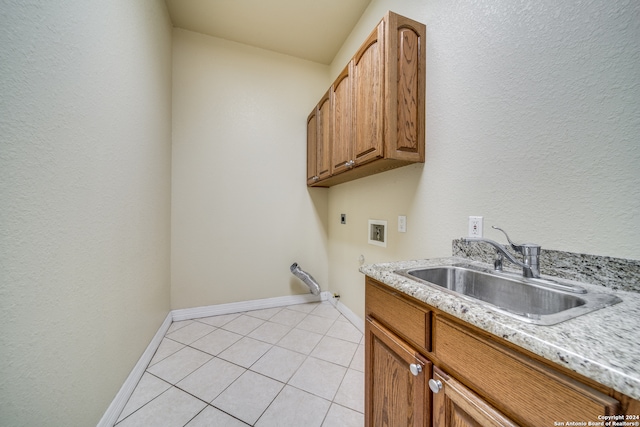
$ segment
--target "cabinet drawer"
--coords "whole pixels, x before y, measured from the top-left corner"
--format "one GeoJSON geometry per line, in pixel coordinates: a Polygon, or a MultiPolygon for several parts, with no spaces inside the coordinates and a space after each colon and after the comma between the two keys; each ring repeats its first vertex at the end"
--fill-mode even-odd
{"type": "Polygon", "coordinates": [[[490,340],[474,335],[470,330],[447,319],[437,317],[434,322],[434,353],[456,376],[493,405],[519,424],[527,426],[553,426],[555,422],[578,421],[598,421],[598,415],[614,415],[618,409],[618,401],[565,376],[538,362],[490,340]]]}
{"type": "Polygon", "coordinates": [[[366,314],[376,319],[391,329],[397,334],[419,348],[431,351],[431,339],[430,335],[431,325],[431,317],[430,312],[421,309],[411,304],[400,297],[395,293],[381,288],[374,284],[372,280],[367,279],[366,292],[366,314]]]}

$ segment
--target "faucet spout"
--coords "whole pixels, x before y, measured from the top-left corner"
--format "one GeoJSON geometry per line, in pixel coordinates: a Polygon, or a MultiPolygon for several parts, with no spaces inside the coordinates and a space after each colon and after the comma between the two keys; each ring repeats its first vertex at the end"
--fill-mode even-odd
{"type": "Polygon", "coordinates": [[[494,247],[500,255],[504,256],[507,260],[516,265],[522,267],[523,271],[523,276],[527,278],[540,278],[539,263],[539,258],[541,247],[535,244],[524,244],[518,245],[514,244],[509,240],[511,246],[519,253],[523,254],[524,262],[517,259],[508,251],[505,246],[490,239],[484,238],[471,238],[467,237],[462,239],[465,243],[478,242],[486,243],[494,247]]]}

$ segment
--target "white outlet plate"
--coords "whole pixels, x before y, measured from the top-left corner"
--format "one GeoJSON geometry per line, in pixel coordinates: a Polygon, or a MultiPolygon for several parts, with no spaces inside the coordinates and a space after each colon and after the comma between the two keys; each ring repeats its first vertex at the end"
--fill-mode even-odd
{"type": "Polygon", "coordinates": [[[479,238],[483,237],[483,216],[469,216],[468,227],[468,237],[479,238]]]}
{"type": "Polygon", "coordinates": [[[406,226],[407,228],[407,217],[403,215],[402,216],[398,216],[398,232],[403,232],[403,233],[407,231],[406,226]]]}

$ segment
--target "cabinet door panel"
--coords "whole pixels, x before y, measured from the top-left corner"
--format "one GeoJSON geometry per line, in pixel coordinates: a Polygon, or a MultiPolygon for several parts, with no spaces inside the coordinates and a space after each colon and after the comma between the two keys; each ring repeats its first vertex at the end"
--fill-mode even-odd
{"type": "Polygon", "coordinates": [[[398,127],[398,150],[407,151],[416,151],[418,146],[416,138],[417,134],[418,118],[418,69],[419,37],[412,29],[403,28],[399,30],[398,39],[398,127]]]}
{"type": "Polygon", "coordinates": [[[318,132],[317,119],[317,111],[315,108],[308,117],[307,122],[307,184],[310,185],[317,181],[316,169],[317,141],[318,132]]]}
{"type": "Polygon", "coordinates": [[[430,398],[427,387],[427,383],[431,370],[431,364],[403,341],[374,320],[368,317],[365,326],[366,332],[365,391],[365,425],[370,426],[405,426],[424,427],[430,424],[430,398]],[[410,364],[420,365],[422,371],[416,375],[412,374],[410,364]]]}
{"type": "Polygon", "coordinates": [[[331,166],[331,175],[341,172],[350,168],[349,162],[352,158],[351,146],[352,140],[352,112],[351,93],[352,87],[351,62],[337,78],[332,87],[331,93],[332,111],[332,133],[331,166]]]}
{"type": "Polygon", "coordinates": [[[354,130],[355,134],[354,141],[354,155],[356,166],[376,159],[383,156],[383,134],[384,112],[383,96],[384,64],[384,20],[369,37],[354,58],[353,76],[354,90],[354,130]]]}
{"type": "Polygon", "coordinates": [[[318,130],[316,157],[316,173],[320,180],[324,179],[330,176],[330,171],[331,167],[330,163],[331,137],[331,112],[330,91],[327,91],[318,104],[317,114],[318,130]]]}
{"type": "Polygon", "coordinates": [[[426,56],[424,27],[417,27],[415,22],[398,15],[389,15],[390,22],[389,44],[393,44],[396,57],[391,62],[394,66],[389,68],[390,80],[398,83],[394,86],[389,88],[388,103],[389,113],[396,117],[395,127],[387,130],[388,134],[387,152],[385,155],[399,159],[424,162],[425,120],[425,86],[426,74],[424,68],[426,56]]]}
{"type": "Polygon", "coordinates": [[[442,389],[437,393],[433,394],[433,407],[434,427],[517,427],[517,425],[489,405],[482,399],[454,379],[449,377],[437,368],[433,367],[433,379],[442,383],[442,389]]]}

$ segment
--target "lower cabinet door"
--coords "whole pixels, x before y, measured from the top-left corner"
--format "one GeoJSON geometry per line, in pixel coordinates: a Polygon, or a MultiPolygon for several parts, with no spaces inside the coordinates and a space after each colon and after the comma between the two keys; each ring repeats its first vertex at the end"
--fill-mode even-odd
{"type": "Polygon", "coordinates": [[[391,427],[402,426],[425,427],[430,425],[431,421],[430,394],[428,388],[428,380],[431,375],[431,363],[400,338],[374,319],[368,318],[365,324],[366,343],[365,374],[365,425],[371,427],[387,426],[391,427]]]}
{"type": "Polygon", "coordinates": [[[493,408],[483,399],[436,367],[433,367],[433,377],[429,384],[433,393],[433,409],[434,427],[464,427],[469,426],[493,427],[502,426],[517,427],[518,425],[493,408]]]}

